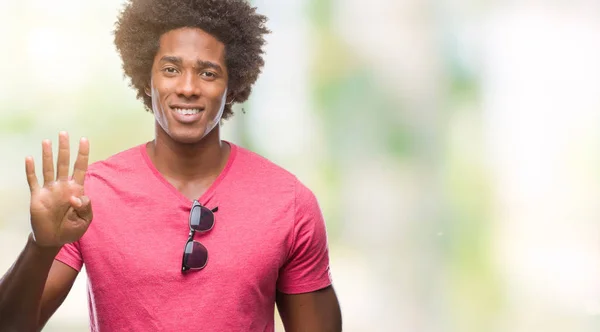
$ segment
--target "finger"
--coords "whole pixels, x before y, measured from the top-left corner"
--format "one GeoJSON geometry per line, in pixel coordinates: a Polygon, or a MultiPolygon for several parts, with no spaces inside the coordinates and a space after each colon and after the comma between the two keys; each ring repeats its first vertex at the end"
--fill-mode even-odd
{"type": "Polygon", "coordinates": [[[74,165],[73,176],[73,180],[80,185],[84,185],[85,175],[88,167],[89,153],[89,142],[85,137],[80,139],[78,155],[74,165]]]}
{"type": "Polygon", "coordinates": [[[35,168],[34,161],[33,157],[30,156],[26,157],[25,165],[27,180],[31,193],[39,189],[39,186],[37,178],[35,172],[35,168]]]}
{"type": "Polygon", "coordinates": [[[64,132],[59,132],[59,146],[57,164],[57,180],[63,180],[63,181],[68,179],[70,158],[69,138],[68,133],[64,132]]]}
{"type": "Polygon", "coordinates": [[[79,217],[89,222],[91,222],[93,218],[92,208],[90,199],[86,196],[76,197],[71,195],[70,201],[71,205],[79,217]]]}
{"type": "Polygon", "coordinates": [[[42,152],[43,172],[44,186],[54,181],[54,166],[52,149],[52,145],[50,140],[44,140],[42,143],[42,152]]]}

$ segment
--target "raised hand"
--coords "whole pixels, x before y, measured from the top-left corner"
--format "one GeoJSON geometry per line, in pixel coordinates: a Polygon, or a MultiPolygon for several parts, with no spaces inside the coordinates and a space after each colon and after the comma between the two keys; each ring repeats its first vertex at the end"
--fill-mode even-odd
{"type": "Polygon", "coordinates": [[[54,163],[51,143],[48,139],[42,142],[43,187],[39,185],[36,175],[33,157],[26,157],[26,168],[27,180],[31,191],[30,212],[33,238],[40,247],[60,247],[65,244],[76,241],[81,238],[88,228],[93,217],[90,199],[84,195],[84,185],[85,175],[87,171],[89,155],[89,142],[84,138],[80,139],[78,156],[74,165],[73,176],[69,179],[70,153],[68,133],[62,131],[59,135],[59,145],[57,165],[55,176],[54,163]]]}

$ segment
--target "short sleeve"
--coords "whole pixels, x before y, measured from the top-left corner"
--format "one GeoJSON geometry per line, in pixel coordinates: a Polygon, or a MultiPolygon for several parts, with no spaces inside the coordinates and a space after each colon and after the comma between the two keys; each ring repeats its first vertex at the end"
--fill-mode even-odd
{"type": "Polygon", "coordinates": [[[79,242],[78,241],[73,243],[67,244],[62,247],[55,259],[69,266],[80,272],[83,265],[83,259],[81,254],[79,242]]]}
{"type": "Polygon", "coordinates": [[[295,294],[311,292],[327,287],[332,283],[329,264],[329,254],[327,236],[325,224],[320,207],[314,194],[300,182],[296,180],[295,191],[295,217],[291,248],[286,262],[280,270],[277,285],[278,291],[288,294],[295,294]]]}

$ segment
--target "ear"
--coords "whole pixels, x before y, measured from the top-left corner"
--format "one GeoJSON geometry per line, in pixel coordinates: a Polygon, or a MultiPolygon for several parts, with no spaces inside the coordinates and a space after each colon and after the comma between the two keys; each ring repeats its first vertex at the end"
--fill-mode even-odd
{"type": "Polygon", "coordinates": [[[226,104],[232,104],[235,100],[235,93],[228,91],[227,94],[226,100],[226,104]]]}
{"type": "Polygon", "coordinates": [[[147,86],[144,90],[145,94],[150,97],[152,96],[151,93],[149,86],[148,88],[147,86]]]}

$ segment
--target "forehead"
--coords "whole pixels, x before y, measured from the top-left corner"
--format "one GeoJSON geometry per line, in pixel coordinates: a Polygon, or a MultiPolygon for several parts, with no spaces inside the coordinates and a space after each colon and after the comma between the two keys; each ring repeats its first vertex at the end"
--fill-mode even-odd
{"type": "Polygon", "coordinates": [[[160,37],[159,44],[159,48],[156,59],[166,55],[180,57],[185,61],[194,61],[198,60],[207,61],[213,61],[223,65],[225,58],[225,48],[224,44],[208,33],[198,28],[181,28],[167,31],[160,37]]]}

